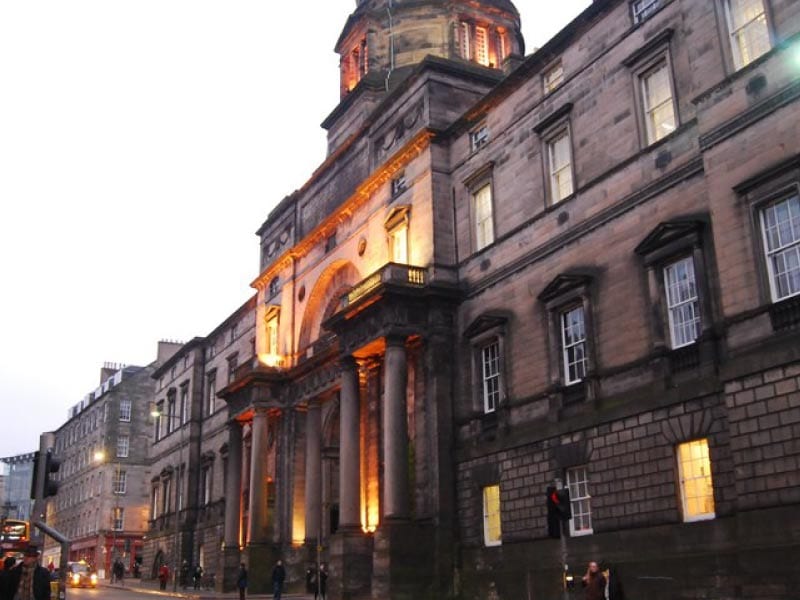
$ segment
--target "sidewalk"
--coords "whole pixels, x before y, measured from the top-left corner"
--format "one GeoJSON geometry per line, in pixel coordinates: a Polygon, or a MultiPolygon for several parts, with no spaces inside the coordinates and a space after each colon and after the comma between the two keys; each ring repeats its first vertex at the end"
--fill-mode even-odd
{"type": "MultiPolygon", "coordinates": [[[[176,598],[184,598],[190,600],[234,599],[238,600],[238,592],[221,593],[208,590],[194,590],[191,586],[185,590],[179,587],[176,592],[172,592],[172,584],[168,585],[166,590],[160,590],[158,582],[154,580],[144,581],[138,579],[126,578],[123,585],[113,584],[106,581],[101,581],[98,587],[104,587],[133,590],[133,591],[151,594],[157,596],[176,598]]],[[[313,595],[284,593],[281,597],[290,600],[313,600],[313,595]]],[[[246,598],[255,600],[272,599],[272,594],[248,594],[246,598]]]]}

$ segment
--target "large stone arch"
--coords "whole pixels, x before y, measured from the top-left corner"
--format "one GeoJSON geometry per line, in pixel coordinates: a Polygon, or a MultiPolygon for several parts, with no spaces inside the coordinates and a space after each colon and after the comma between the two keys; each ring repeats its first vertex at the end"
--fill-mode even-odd
{"type": "Polygon", "coordinates": [[[309,346],[321,336],[322,322],[334,312],[340,297],[362,279],[360,272],[351,262],[344,260],[332,262],[319,277],[308,299],[303,316],[298,342],[298,351],[303,354],[309,346]]]}

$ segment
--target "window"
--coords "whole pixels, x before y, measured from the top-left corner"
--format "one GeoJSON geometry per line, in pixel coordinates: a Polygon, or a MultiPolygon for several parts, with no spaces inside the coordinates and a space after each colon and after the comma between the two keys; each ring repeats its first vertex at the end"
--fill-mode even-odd
{"type": "Polygon", "coordinates": [[[276,315],[267,320],[266,326],[267,340],[267,353],[271,355],[278,355],[278,316],[276,315]]]}
{"type": "Polygon", "coordinates": [[[767,20],[763,0],[726,0],[725,9],[734,67],[739,70],[770,50],[771,46],[767,20]]]}
{"type": "Polygon", "coordinates": [[[178,415],[176,408],[176,396],[175,391],[173,388],[169,393],[167,401],[166,428],[167,435],[176,429],[177,429],[176,423],[176,419],[178,415]]]}
{"type": "Polygon", "coordinates": [[[693,343],[700,334],[701,326],[699,297],[695,277],[694,263],[692,257],[687,257],[664,266],[664,285],[667,305],[668,319],[671,341],[671,347],[675,349],[693,343]]]}
{"type": "Polygon", "coordinates": [[[117,439],[117,443],[116,456],[119,458],[125,458],[129,456],[129,449],[130,439],[128,435],[119,435],[117,439]]]}
{"type": "Polygon", "coordinates": [[[115,470],[114,475],[112,481],[112,490],[114,494],[122,495],[126,493],[126,489],[127,475],[125,470],[117,469],[119,470],[115,470]]]}
{"type": "Polygon", "coordinates": [[[543,78],[544,95],[546,95],[552,92],[563,83],[564,73],[562,63],[559,61],[558,63],[550,68],[544,73],[543,78]]]}
{"type": "Polygon", "coordinates": [[[493,243],[494,239],[493,211],[492,200],[492,190],[490,182],[473,192],[473,210],[475,221],[475,242],[476,250],[480,250],[493,243]]]}
{"type": "Polygon", "coordinates": [[[228,372],[228,384],[235,380],[235,372],[238,365],[238,353],[231,355],[227,360],[228,372]]]}
{"type": "Polygon", "coordinates": [[[215,411],[216,405],[216,370],[209,372],[207,380],[207,397],[206,402],[208,415],[212,415],[215,411]]]}
{"type": "Polygon", "coordinates": [[[113,508],[113,514],[112,518],[113,522],[112,526],[113,530],[118,531],[122,531],[124,527],[124,509],[120,507],[113,508]]]}
{"type": "Polygon", "coordinates": [[[328,253],[334,250],[337,244],[336,234],[335,232],[326,238],[325,247],[325,252],[328,253]]]}
{"type": "Polygon", "coordinates": [[[164,401],[162,400],[156,403],[156,411],[155,411],[158,415],[155,419],[154,429],[154,433],[155,441],[158,441],[164,437],[165,433],[166,420],[163,416],[164,412],[164,401]]]}
{"type": "Polygon", "coordinates": [[[183,487],[184,485],[184,472],[183,468],[178,468],[177,471],[176,491],[177,497],[177,510],[179,511],[183,509],[184,505],[183,487]]]}
{"type": "Polygon", "coordinates": [[[235,340],[238,336],[238,324],[233,324],[233,325],[230,330],[230,343],[234,342],[235,340]]]}
{"type": "Polygon", "coordinates": [[[184,424],[188,422],[188,411],[189,407],[188,396],[188,391],[189,383],[184,381],[180,388],[180,423],[184,424]]]}
{"type": "Polygon", "coordinates": [[[590,497],[588,489],[588,468],[584,466],[570,468],[566,470],[566,481],[570,496],[570,503],[572,515],[570,522],[570,534],[573,536],[590,534],[593,532],[591,518],[590,497]]]}
{"type": "Polygon", "coordinates": [[[683,519],[687,522],[715,518],[715,512],[711,466],[707,438],[679,444],[677,449],[681,496],[683,512],[683,519]]]}
{"type": "Polygon", "coordinates": [[[487,144],[489,140],[489,131],[488,126],[483,125],[470,132],[470,147],[473,152],[487,144]]]}
{"type": "MultiPolygon", "coordinates": [[[[278,292],[279,288],[279,277],[274,277],[269,284],[269,297],[275,296],[278,292]]],[[[212,357],[213,355],[213,345],[212,347],[212,357]]]]}
{"type": "Polygon", "coordinates": [[[163,509],[165,513],[171,513],[173,504],[172,501],[172,477],[168,477],[164,479],[162,487],[162,503],[163,509]]]}
{"type": "Polygon", "coordinates": [[[120,409],[119,420],[123,422],[131,422],[132,404],[131,400],[123,399],[120,402],[120,409]]]}
{"type": "Polygon", "coordinates": [[[471,60],[470,41],[471,36],[470,34],[471,28],[469,23],[461,21],[459,29],[459,53],[460,57],[466,60],[471,60]]]}
{"type": "Polygon", "coordinates": [[[635,0],[631,5],[633,20],[634,24],[639,24],[651,16],[660,9],[663,3],[663,0],[635,0]]]}
{"type": "Polygon", "coordinates": [[[211,466],[208,466],[202,469],[201,493],[200,504],[206,505],[212,502],[212,485],[213,483],[211,466]]]}
{"type": "Polygon", "coordinates": [[[668,64],[664,61],[640,76],[647,143],[651,144],[672,133],[676,127],[675,109],[672,95],[669,70],[668,64]]]}
{"type": "Polygon", "coordinates": [[[760,213],[760,219],[764,243],[771,296],[774,302],[800,294],[800,197],[797,193],[763,208],[760,213]]]}
{"type": "Polygon", "coordinates": [[[481,373],[483,405],[485,413],[494,412],[497,408],[500,398],[500,346],[498,341],[494,340],[481,348],[481,363],[482,369],[481,373]]]}
{"type": "Polygon", "coordinates": [[[561,318],[562,348],[565,383],[569,385],[577,383],[585,378],[587,362],[586,341],[586,332],[583,306],[578,306],[562,313],[561,318]]]}
{"type": "Polygon", "coordinates": [[[486,546],[496,546],[501,544],[501,536],[502,538],[501,525],[500,485],[491,485],[483,488],[483,512],[484,534],[484,542],[486,546]]]}
{"type": "Polygon", "coordinates": [[[547,151],[549,171],[551,204],[554,204],[570,196],[573,192],[570,137],[568,129],[562,129],[553,139],[547,143],[547,151]]]}
{"type": "Polygon", "coordinates": [[[480,65],[489,66],[488,37],[488,32],[486,28],[478,25],[475,29],[475,59],[480,65]]]}
{"type": "Polygon", "coordinates": [[[159,488],[158,484],[153,484],[151,491],[151,519],[155,520],[160,516],[159,503],[159,488]]]}
{"type": "Polygon", "coordinates": [[[407,226],[399,226],[389,233],[391,259],[391,262],[403,264],[408,264],[408,244],[407,240],[408,236],[408,230],[407,226]]]}
{"type": "Polygon", "coordinates": [[[407,184],[405,174],[403,171],[398,174],[391,181],[391,192],[392,198],[400,194],[407,189],[407,184]]]}

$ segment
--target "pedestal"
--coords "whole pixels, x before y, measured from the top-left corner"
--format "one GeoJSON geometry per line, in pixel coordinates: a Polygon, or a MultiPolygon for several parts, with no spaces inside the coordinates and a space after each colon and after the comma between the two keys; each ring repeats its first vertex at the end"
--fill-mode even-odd
{"type": "Polygon", "coordinates": [[[269,544],[250,544],[246,550],[247,556],[248,582],[248,595],[261,594],[272,594],[272,586],[271,579],[272,571],[279,557],[275,548],[269,544]]]}
{"type": "Polygon", "coordinates": [[[388,521],[381,523],[375,534],[373,555],[372,598],[376,600],[390,598],[394,600],[439,600],[441,597],[434,579],[436,557],[435,552],[435,532],[432,525],[413,523],[406,521],[388,521]]]}
{"type": "Polygon", "coordinates": [[[370,589],[372,577],[372,560],[373,540],[371,536],[363,533],[360,528],[342,528],[331,538],[330,547],[330,553],[329,576],[327,582],[328,599],[333,600],[360,600],[370,598],[370,589]]]}
{"type": "Polygon", "coordinates": [[[229,547],[227,546],[223,548],[222,557],[222,577],[216,578],[215,585],[215,591],[220,592],[231,592],[238,590],[237,583],[239,571],[242,560],[241,552],[237,546],[229,547]]]}

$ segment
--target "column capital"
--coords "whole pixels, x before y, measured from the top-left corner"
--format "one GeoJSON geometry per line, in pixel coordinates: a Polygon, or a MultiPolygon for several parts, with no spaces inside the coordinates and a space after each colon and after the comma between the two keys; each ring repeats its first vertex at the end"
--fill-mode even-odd
{"type": "Polygon", "coordinates": [[[385,342],[387,347],[405,347],[406,341],[408,336],[404,334],[394,333],[390,333],[385,336],[385,342]]]}
{"type": "Polygon", "coordinates": [[[340,367],[344,370],[357,370],[358,365],[357,361],[354,356],[348,354],[340,356],[339,361],[340,367]]]}

